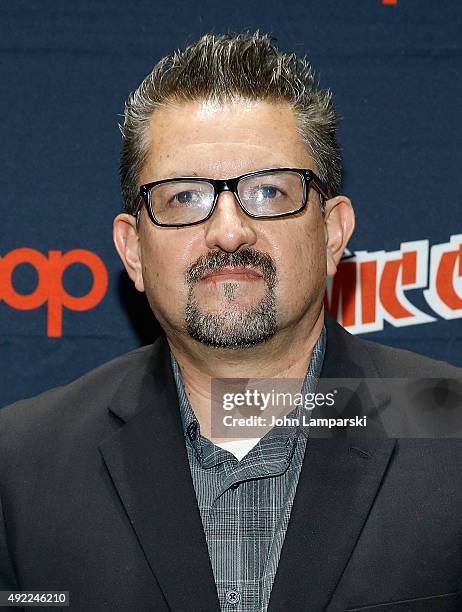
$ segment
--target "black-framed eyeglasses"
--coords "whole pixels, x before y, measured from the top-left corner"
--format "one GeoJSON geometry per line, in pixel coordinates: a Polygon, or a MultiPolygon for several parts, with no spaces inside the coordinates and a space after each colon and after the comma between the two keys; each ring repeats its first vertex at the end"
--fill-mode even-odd
{"type": "Polygon", "coordinates": [[[213,179],[198,177],[183,177],[166,179],[148,183],[140,186],[139,200],[133,214],[138,217],[144,202],[150,218],[155,225],[167,227],[176,227],[194,225],[205,221],[210,218],[214,211],[220,194],[224,191],[232,192],[242,210],[251,218],[274,218],[283,217],[301,212],[307,205],[310,185],[319,193],[321,206],[328,197],[326,185],[312,170],[292,168],[273,168],[253,172],[229,179],[213,179]]]}

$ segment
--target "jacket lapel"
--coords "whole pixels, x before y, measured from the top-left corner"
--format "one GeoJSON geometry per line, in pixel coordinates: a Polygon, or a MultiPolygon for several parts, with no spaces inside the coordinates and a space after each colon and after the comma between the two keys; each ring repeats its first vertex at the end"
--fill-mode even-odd
{"type": "Polygon", "coordinates": [[[143,372],[131,372],[122,383],[110,406],[110,411],[125,423],[112,437],[99,446],[109,473],[148,562],[171,609],[180,612],[190,609],[192,601],[196,610],[210,611],[219,610],[218,599],[200,514],[190,473],[173,375],[171,371],[168,344],[162,336],[152,348],[152,353],[143,372]]]}
{"type": "MultiPolygon", "coordinates": [[[[325,439],[309,438],[292,511],[270,599],[269,612],[278,612],[282,610],[318,612],[327,608],[355,546],[381,483],[395,444],[395,440],[353,438],[325,439]]],[[[364,353],[364,345],[358,347],[358,340],[352,337],[327,315],[327,344],[321,378],[352,378],[357,380],[367,377],[376,378],[380,375],[364,353]]],[[[358,405],[373,413],[386,399],[386,393],[382,387],[376,395],[371,395],[367,389],[358,385],[356,399],[358,405]]]]}

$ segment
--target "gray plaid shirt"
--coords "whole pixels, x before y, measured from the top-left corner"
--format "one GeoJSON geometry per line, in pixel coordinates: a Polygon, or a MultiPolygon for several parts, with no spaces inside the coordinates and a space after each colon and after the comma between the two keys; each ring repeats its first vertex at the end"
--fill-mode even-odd
{"type": "MultiPolygon", "coordinates": [[[[189,463],[222,611],[231,612],[264,612],[267,608],[292,507],[307,442],[308,427],[274,427],[239,461],[229,452],[217,446],[200,434],[199,424],[185,393],[178,364],[171,354],[172,367],[176,383],[189,463]]],[[[314,392],[320,373],[324,357],[326,332],[324,327],[312,353],[312,359],[305,378],[302,393],[314,392]]],[[[303,413],[300,405],[290,415],[297,416],[303,413]]]]}

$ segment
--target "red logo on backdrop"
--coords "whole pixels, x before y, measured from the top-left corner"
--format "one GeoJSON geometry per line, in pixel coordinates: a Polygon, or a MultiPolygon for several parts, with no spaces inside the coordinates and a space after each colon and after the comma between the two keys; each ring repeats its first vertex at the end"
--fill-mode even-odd
{"type": "Polygon", "coordinates": [[[430,246],[428,240],[401,243],[400,249],[392,252],[380,251],[373,252],[357,251],[353,259],[342,261],[334,278],[329,280],[325,298],[325,304],[332,316],[353,333],[362,333],[382,330],[386,321],[396,327],[400,327],[433,322],[436,318],[416,307],[407,292],[414,289],[421,289],[425,300],[432,311],[444,319],[462,318],[462,234],[451,236],[449,242],[430,246]]]}
{"type": "Polygon", "coordinates": [[[55,250],[49,251],[47,257],[37,250],[29,248],[18,248],[0,258],[0,299],[13,308],[21,310],[33,310],[48,302],[47,319],[47,336],[52,337],[62,337],[62,318],[63,308],[75,311],[84,311],[94,308],[103,298],[106,292],[108,284],[108,276],[104,263],[95,253],[82,249],[77,249],[64,253],[55,250]],[[93,286],[85,296],[76,297],[68,293],[64,288],[62,282],[63,274],[68,267],[76,263],[83,264],[91,271],[93,278],[93,286]],[[25,263],[30,264],[37,272],[38,282],[33,292],[26,295],[17,292],[13,286],[12,275],[17,266],[25,263]]]}

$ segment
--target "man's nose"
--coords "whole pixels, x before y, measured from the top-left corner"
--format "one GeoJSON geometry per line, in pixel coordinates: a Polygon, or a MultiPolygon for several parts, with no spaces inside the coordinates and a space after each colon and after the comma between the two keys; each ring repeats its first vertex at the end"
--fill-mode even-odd
{"type": "Polygon", "coordinates": [[[253,225],[253,221],[240,207],[234,195],[231,191],[223,191],[219,196],[215,209],[211,217],[208,221],[205,235],[207,247],[210,249],[218,248],[227,252],[234,252],[244,246],[251,246],[257,241],[257,235],[253,225]]]}

